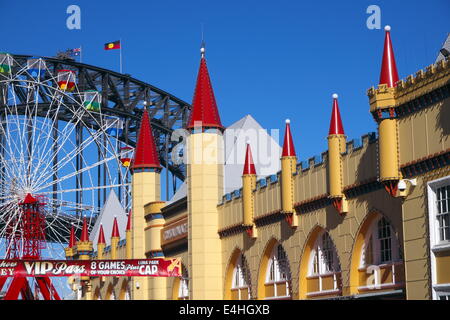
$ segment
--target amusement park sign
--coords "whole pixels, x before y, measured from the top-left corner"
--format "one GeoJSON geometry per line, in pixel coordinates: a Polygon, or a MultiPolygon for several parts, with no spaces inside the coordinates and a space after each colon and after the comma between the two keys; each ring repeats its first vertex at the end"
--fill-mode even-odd
{"type": "Polygon", "coordinates": [[[5,277],[58,277],[81,276],[95,277],[98,276],[142,276],[165,277],[181,277],[181,264],[179,258],[174,259],[145,259],[111,260],[15,260],[0,260],[0,278],[5,277]]]}

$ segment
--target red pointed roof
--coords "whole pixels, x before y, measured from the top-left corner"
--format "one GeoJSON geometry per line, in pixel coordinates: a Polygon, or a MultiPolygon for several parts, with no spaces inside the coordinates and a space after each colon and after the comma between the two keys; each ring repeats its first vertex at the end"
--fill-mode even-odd
{"type": "Polygon", "coordinates": [[[27,193],[22,203],[23,204],[30,204],[35,203],[37,202],[36,198],[35,198],[29,193],[27,193]]]}
{"type": "Polygon", "coordinates": [[[132,169],[145,168],[161,168],[157,150],[155,143],[147,110],[145,109],[143,113],[142,119],[140,125],[139,133],[134,154],[134,157],[132,165],[132,169]]]}
{"type": "Polygon", "coordinates": [[[201,122],[201,128],[208,127],[217,128],[223,130],[215,98],[212,86],[205,59],[202,53],[202,55],[197,80],[191,111],[186,129],[194,129],[196,123],[201,122]]]}
{"type": "Polygon", "coordinates": [[[117,219],[117,217],[114,217],[114,221],[113,226],[111,237],[120,237],[118,224],[117,219]]]}
{"type": "Polygon", "coordinates": [[[106,243],[105,239],[104,232],[102,224],[100,224],[100,227],[98,239],[97,243],[100,244],[104,244],[106,243]]]}
{"type": "Polygon", "coordinates": [[[69,243],[68,247],[70,248],[73,248],[75,246],[76,242],[75,231],[73,226],[71,227],[69,243]]]}
{"type": "Polygon", "coordinates": [[[339,109],[338,102],[338,96],[337,94],[333,94],[333,100],[332,113],[329,132],[329,135],[339,134],[343,135],[344,133],[344,129],[343,127],[339,109]]]}
{"type": "Polygon", "coordinates": [[[399,79],[396,64],[391,38],[390,31],[390,26],[386,26],[385,29],[386,33],[385,36],[384,51],[382,61],[381,71],[380,78],[380,84],[385,84],[389,87],[396,87],[396,83],[399,79]]]}
{"type": "Polygon", "coordinates": [[[88,228],[86,217],[84,217],[83,220],[83,224],[82,231],[80,239],[80,242],[84,242],[89,241],[89,237],[88,228]]]}
{"type": "Polygon", "coordinates": [[[283,147],[282,156],[283,157],[292,156],[296,156],[294,145],[290,128],[290,120],[288,119],[287,118],[286,123],[285,134],[283,147]]]}
{"type": "Polygon", "coordinates": [[[130,212],[129,211],[127,222],[126,231],[130,231],[132,226],[131,221],[131,209],[130,212]]]}
{"type": "Polygon", "coordinates": [[[243,175],[247,175],[251,174],[252,175],[256,175],[256,171],[255,166],[254,164],[251,150],[250,145],[251,144],[247,143],[246,154],[245,158],[245,162],[243,170],[243,175]]]}

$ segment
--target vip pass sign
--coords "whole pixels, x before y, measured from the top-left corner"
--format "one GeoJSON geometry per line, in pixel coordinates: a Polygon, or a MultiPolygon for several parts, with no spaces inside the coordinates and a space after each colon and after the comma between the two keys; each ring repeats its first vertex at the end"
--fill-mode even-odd
{"type": "Polygon", "coordinates": [[[89,260],[91,261],[74,260],[0,260],[0,278],[9,277],[56,277],[85,276],[89,277],[102,276],[141,276],[164,277],[181,277],[181,262],[179,258],[169,259],[157,258],[159,259],[137,259],[115,260],[89,260]]]}

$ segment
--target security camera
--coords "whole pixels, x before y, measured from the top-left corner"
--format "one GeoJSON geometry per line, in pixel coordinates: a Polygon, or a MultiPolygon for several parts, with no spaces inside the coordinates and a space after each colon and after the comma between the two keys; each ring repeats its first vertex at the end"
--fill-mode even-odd
{"type": "Polygon", "coordinates": [[[137,283],[135,284],[137,289],[141,288],[140,287],[140,283],[139,282],[135,282],[137,283]]]}
{"type": "Polygon", "coordinates": [[[401,191],[405,191],[407,187],[406,182],[405,180],[400,180],[398,184],[398,189],[401,191]]]}

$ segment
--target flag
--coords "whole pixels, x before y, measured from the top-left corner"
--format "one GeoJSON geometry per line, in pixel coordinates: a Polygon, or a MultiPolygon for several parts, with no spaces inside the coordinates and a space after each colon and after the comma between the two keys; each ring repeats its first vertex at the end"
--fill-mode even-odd
{"type": "Polygon", "coordinates": [[[120,49],[121,47],[121,45],[120,40],[118,40],[113,42],[107,43],[105,43],[104,48],[106,50],[120,49]]]}
{"type": "Polygon", "coordinates": [[[69,49],[66,51],[69,55],[73,56],[77,56],[80,55],[81,51],[81,47],[79,48],[69,49]]]}

